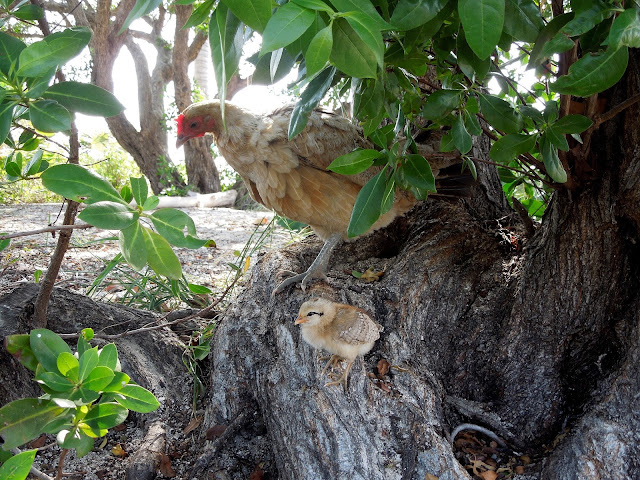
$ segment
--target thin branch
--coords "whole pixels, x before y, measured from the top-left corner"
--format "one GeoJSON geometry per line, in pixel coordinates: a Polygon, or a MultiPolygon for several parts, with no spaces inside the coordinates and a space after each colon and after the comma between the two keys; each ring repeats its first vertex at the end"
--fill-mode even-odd
{"type": "Polygon", "coordinates": [[[19,232],[10,234],[0,235],[0,240],[30,236],[36,235],[44,233],[54,232],[61,231],[68,231],[78,229],[86,229],[95,227],[89,224],[75,224],[73,225],[66,225],[52,226],[36,230],[29,231],[23,232],[19,232]]]}
{"type": "Polygon", "coordinates": [[[593,126],[591,128],[595,130],[603,123],[607,122],[626,109],[639,102],[640,102],[640,94],[637,94],[620,103],[612,108],[608,111],[602,114],[595,117],[593,126]]]}
{"type": "MultiPolygon", "coordinates": [[[[227,287],[215,302],[205,308],[185,317],[179,318],[170,322],[153,325],[154,326],[143,327],[133,330],[127,331],[117,334],[95,334],[93,338],[105,340],[113,340],[127,336],[153,331],[168,327],[199,317],[204,317],[210,313],[228,294],[232,289],[240,278],[240,273],[234,279],[227,287]]],[[[59,334],[60,337],[64,339],[75,339],[79,337],[79,334],[59,334]]],[[[170,312],[153,323],[161,322],[167,319],[171,313],[170,312]]]]}

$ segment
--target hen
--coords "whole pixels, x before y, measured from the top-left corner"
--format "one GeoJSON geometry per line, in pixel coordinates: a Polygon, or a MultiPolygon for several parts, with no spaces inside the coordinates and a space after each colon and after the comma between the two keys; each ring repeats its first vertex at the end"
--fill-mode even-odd
{"type": "MultiPolygon", "coordinates": [[[[223,125],[219,102],[215,100],[191,104],[178,118],[177,148],[192,138],[211,132],[222,156],[244,180],[253,199],[281,215],[310,225],[325,243],[317,257],[306,272],[285,279],[274,291],[274,295],[288,285],[301,281],[303,290],[313,277],[326,278],[325,273],[331,252],[340,241],[347,238],[347,229],[356,197],[364,184],[377,173],[375,167],[362,174],[346,176],[325,170],[334,159],[358,148],[373,148],[372,144],[364,138],[361,129],[342,116],[318,110],[313,111],[303,132],[290,141],[288,137],[288,128],[293,106],[286,106],[266,115],[255,115],[229,102],[225,103],[226,130],[223,125]]],[[[412,208],[417,201],[412,195],[402,190],[397,190],[392,208],[378,219],[367,233],[383,227],[412,208]]],[[[435,177],[440,169],[459,162],[459,159],[444,158],[442,166],[430,161],[435,177]]],[[[418,145],[420,154],[434,153],[430,146],[418,145]]]]}
{"type": "Polygon", "coordinates": [[[367,354],[379,338],[383,327],[372,320],[370,316],[361,309],[348,305],[336,303],[323,298],[315,298],[302,304],[295,323],[301,325],[303,339],[315,348],[326,350],[333,355],[320,374],[322,376],[330,365],[336,363],[341,357],[347,361],[347,365],[341,377],[336,381],[329,382],[325,386],[342,384],[346,392],[349,372],[357,356],[367,354]]]}

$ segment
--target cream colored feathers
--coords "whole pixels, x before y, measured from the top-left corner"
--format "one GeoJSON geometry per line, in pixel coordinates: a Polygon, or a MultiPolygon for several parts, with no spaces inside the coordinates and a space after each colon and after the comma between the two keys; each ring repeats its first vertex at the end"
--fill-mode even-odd
{"type": "Polygon", "coordinates": [[[295,323],[302,325],[301,329],[303,339],[315,348],[325,350],[333,355],[321,373],[322,376],[331,363],[335,364],[339,358],[347,360],[347,366],[342,376],[337,381],[326,383],[330,385],[343,383],[346,391],[349,371],[357,356],[362,356],[372,349],[382,330],[382,326],[373,321],[369,315],[361,309],[348,305],[340,304],[321,298],[315,298],[302,304],[295,323]]]}

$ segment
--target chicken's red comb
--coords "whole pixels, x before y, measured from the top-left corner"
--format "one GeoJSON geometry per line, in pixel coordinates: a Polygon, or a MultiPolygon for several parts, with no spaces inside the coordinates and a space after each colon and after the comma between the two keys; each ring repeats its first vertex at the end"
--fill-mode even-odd
{"type": "Polygon", "coordinates": [[[184,114],[180,114],[177,118],[176,120],[177,124],[177,131],[178,135],[181,135],[183,131],[184,118],[185,118],[184,114]]]}

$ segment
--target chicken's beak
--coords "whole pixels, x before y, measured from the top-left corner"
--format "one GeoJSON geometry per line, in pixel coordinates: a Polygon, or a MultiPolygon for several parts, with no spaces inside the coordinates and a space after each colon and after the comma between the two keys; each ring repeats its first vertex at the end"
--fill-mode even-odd
{"type": "Polygon", "coordinates": [[[299,315],[295,321],[296,326],[298,324],[306,323],[307,321],[307,319],[300,316],[299,315]]]}
{"type": "Polygon", "coordinates": [[[186,143],[189,139],[190,138],[184,135],[178,135],[176,143],[176,148],[180,148],[184,143],[186,143]]]}

